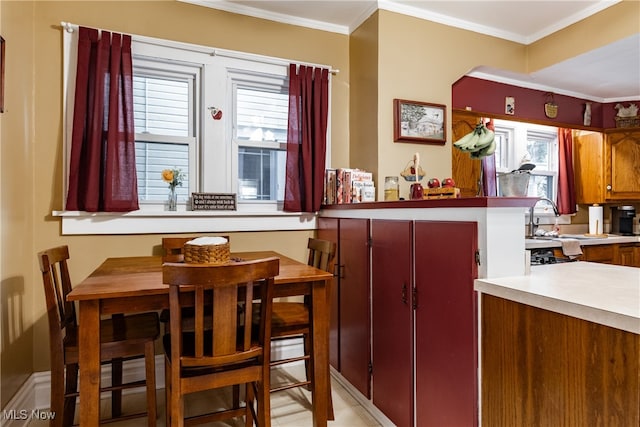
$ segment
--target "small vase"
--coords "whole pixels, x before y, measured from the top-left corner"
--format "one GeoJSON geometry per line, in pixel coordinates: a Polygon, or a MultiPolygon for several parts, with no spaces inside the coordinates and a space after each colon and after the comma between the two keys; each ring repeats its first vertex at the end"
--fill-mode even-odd
{"type": "Polygon", "coordinates": [[[175,187],[170,187],[167,202],[167,210],[170,211],[177,211],[177,196],[176,192],[175,187]]]}

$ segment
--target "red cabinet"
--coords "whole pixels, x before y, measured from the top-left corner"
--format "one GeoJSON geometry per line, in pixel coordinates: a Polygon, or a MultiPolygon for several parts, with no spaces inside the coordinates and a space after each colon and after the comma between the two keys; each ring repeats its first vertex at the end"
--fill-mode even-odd
{"type": "Polygon", "coordinates": [[[413,422],[413,320],[412,300],[413,278],[412,272],[413,258],[412,242],[413,222],[397,220],[372,220],[372,335],[372,350],[373,368],[372,377],[373,403],[398,427],[412,426],[413,422]]]}
{"type": "Polygon", "coordinates": [[[477,381],[477,296],[473,288],[474,280],[477,276],[476,252],[477,248],[477,224],[472,222],[415,221],[415,250],[415,354],[416,426],[478,426],[477,381]]]}
{"type": "MultiPolygon", "coordinates": [[[[339,356],[339,311],[340,307],[339,302],[339,281],[337,277],[334,278],[330,292],[331,307],[330,316],[329,347],[329,359],[330,363],[336,370],[340,371],[339,356]]],[[[337,251],[338,249],[338,219],[334,218],[319,218],[318,223],[318,238],[330,241],[336,244],[337,251]]],[[[337,274],[338,270],[339,255],[336,251],[333,268],[334,274],[337,274]]]]}
{"type": "Polygon", "coordinates": [[[476,295],[472,284],[476,277],[477,225],[473,222],[372,220],[372,296],[373,402],[396,426],[477,426],[477,346],[476,295]]]}
{"type": "Polygon", "coordinates": [[[337,227],[339,259],[339,368],[341,375],[364,395],[398,427],[419,426],[478,426],[476,294],[472,284],[477,276],[477,224],[472,222],[426,221],[373,219],[341,219],[320,220],[320,235],[328,236],[337,227]]]}
{"type": "Polygon", "coordinates": [[[320,218],[318,236],[329,240],[337,238],[338,246],[338,262],[336,269],[338,276],[336,283],[338,289],[332,310],[338,317],[333,316],[330,337],[330,353],[331,363],[357,390],[368,398],[370,397],[370,319],[369,265],[369,219],[346,219],[320,218]]]}

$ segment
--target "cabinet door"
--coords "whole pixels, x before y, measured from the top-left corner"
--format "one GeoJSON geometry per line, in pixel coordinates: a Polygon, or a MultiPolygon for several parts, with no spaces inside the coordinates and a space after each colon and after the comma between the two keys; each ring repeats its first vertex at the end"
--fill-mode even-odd
{"type": "Polygon", "coordinates": [[[624,266],[629,266],[633,267],[637,266],[637,263],[635,257],[636,248],[634,244],[624,244],[618,245],[617,251],[616,264],[624,266]]]}
{"type": "MultiPolygon", "coordinates": [[[[476,197],[478,189],[478,182],[480,178],[481,162],[471,159],[468,153],[463,152],[452,145],[452,177],[460,191],[461,197],[476,197]]],[[[453,132],[452,141],[456,141],[472,131],[473,131],[480,118],[477,113],[462,111],[454,111],[452,117],[452,130],[453,132]]]]}
{"type": "Polygon", "coordinates": [[[623,131],[618,130],[606,133],[605,143],[606,200],[613,201],[636,200],[640,200],[640,131],[636,130],[635,131],[629,130],[623,131]]]}
{"type": "Polygon", "coordinates": [[[339,310],[340,322],[340,372],[355,388],[368,398],[370,397],[370,376],[369,372],[370,356],[370,311],[369,288],[369,219],[339,219],[339,228],[340,287],[339,292],[340,306],[339,310]]]}
{"type": "Polygon", "coordinates": [[[372,337],[373,365],[372,380],[373,402],[397,427],[411,426],[413,415],[413,379],[412,313],[411,300],[412,278],[412,222],[397,220],[372,220],[371,226],[372,244],[372,337]]]}
{"type": "Polygon", "coordinates": [[[616,264],[616,246],[612,244],[605,245],[588,245],[582,246],[583,256],[584,261],[603,263],[612,264],[616,264]]]}
{"type": "Polygon", "coordinates": [[[577,131],[574,135],[574,174],[577,203],[585,204],[604,203],[604,148],[603,135],[598,132],[577,131]]]}
{"type": "Polygon", "coordinates": [[[473,222],[416,221],[414,234],[416,299],[415,322],[415,350],[416,426],[477,426],[478,419],[477,400],[477,345],[476,294],[473,287],[477,272],[475,257],[477,246],[477,225],[473,222]]]}
{"type": "MultiPolygon", "coordinates": [[[[329,356],[330,363],[336,370],[340,371],[339,358],[339,288],[340,284],[338,278],[334,276],[330,296],[331,303],[329,343],[330,341],[329,356]]],[[[317,235],[319,239],[331,241],[338,245],[338,240],[339,226],[337,218],[328,218],[320,217],[318,220],[318,230],[317,235]]],[[[334,264],[337,264],[339,257],[339,253],[335,253],[334,264]]],[[[339,246],[335,246],[337,251],[339,250],[339,246]]],[[[337,271],[336,267],[331,271],[337,271]]]]}

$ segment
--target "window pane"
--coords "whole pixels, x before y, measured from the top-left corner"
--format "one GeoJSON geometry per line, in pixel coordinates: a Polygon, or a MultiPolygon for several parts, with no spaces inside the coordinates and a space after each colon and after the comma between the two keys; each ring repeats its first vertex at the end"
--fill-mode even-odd
{"type": "Polygon", "coordinates": [[[238,88],[236,92],[236,138],[240,140],[261,141],[277,141],[282,142],[286,141],[288,116],[288,97],[287,93],[267,91],[253,88],[238,88]]]}
{"type": "Polygon", "coordinates": [[[553,195],[553,181],[554,177],[547,175],[532,175],[529,182],[528,191],[528,197],[544,197],[552,199],[553,195]]]}
{"type": "Polygon", "coordinates": [[[259,148],[239,147],[238,199],[243,200],[284,200],[284,172],[286,161],[286,152],[282,150],[259,148]]]}
{"type": "Polygon", "coordinates": [[[181,186],[176,187],[176,192],[178,196],[178,200],[186,200],[189,196],[188,153],[188,145],[182,144],[158,143],[154,143],[142,141],[136,141],[136,165],[138,184],[139,200],[144,201],[162,201],[166,200],[169,190],[168,184],[162,180],[161,173],[163,169],[179,169],[184,173],[185,178],[181,186]]]}
{"type": "Polygon", "coordinates": [[[189,82],[163,78],[149,77],[141,75],[134,75],[133,79],[134,89],[134,116],[136,133],[148,133],[160,135],[183,136],[190,136],[189,117],[189,82]]]}

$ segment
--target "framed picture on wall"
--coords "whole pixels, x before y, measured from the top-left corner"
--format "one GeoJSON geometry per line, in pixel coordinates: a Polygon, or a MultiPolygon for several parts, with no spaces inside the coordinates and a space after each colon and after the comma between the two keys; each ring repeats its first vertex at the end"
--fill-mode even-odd
{"type": "Polygon", "coordinates": [[[398,99],[394,99],[394,142],[406,142],[428,144],[438,144],[442,145],[446,143],[446,105],[398,99]]]}

